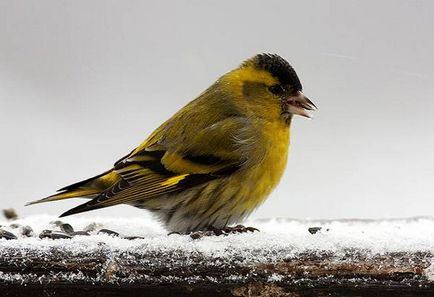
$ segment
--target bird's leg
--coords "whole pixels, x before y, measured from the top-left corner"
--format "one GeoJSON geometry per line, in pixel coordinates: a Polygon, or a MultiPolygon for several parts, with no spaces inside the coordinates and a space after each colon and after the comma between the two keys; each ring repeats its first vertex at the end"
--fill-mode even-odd
{"type": "Polygon", "coordinates": [[[231,234],[239,233],[252,232],[258,231],[259,233],[259,229],[252,227],[246,227],[242,225],[237,225],[233,227],[226,227],[223,229],[226,233],[231,234]]]}
{"type": "Polygon", "coordinates": [[[199,239],[205,236],[216,236],[233,234],[251,232],[260,231],[256,228],[252,227],[246,227],[242,225],[238,225],[233,227],[229,227],[227,226],[223,228],[219,228],[211,227],[206,231],[197,231],[190,233],[190,237],[194,239],[199,239]]]}

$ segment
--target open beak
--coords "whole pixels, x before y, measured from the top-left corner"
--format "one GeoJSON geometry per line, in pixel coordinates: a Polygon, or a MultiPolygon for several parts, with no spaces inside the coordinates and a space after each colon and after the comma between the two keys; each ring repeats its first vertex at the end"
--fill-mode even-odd
{"type": "Polygon", "coordinates": [[[311,118],[311,115],[306,111],[309,111],[317,109],[317,108],[313,102],[306,97],[303,93],[299,91],[296,96],[289,97],[286,101],[286,103],[288,107],[288,112],[302,116],[306,117],[311,118]]]}

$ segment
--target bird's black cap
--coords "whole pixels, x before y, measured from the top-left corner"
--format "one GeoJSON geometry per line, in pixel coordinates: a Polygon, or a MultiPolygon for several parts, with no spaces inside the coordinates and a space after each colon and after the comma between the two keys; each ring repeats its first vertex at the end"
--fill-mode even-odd
{"type": "Polygon", "coordinates": [[[247,63],[252,62],[257,68],[265,70],[269,72],[278,79],[281,84],[286,85],[290,85],[298,91],[302,91],[302,86],[300,81],[293,67],[284,59],[278,55],[274,54],[270,54],[262,53],[264,54],[259,54],[247,61],[247,63]]]}

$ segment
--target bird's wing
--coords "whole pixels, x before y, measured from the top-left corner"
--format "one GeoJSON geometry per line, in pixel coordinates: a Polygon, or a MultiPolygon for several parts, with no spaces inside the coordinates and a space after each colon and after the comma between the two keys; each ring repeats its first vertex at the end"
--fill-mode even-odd
{"type": "Polygon", "coordinates": [[[122,159],[115,163],[114,169],[121,177],[119,181],[92,200],[68,211],[61,216],[64,216],[123,203],[132,203],[145,200],[165,194],[181,191],[199,185],[208,181],[232,174],[242,166],[246,155],[244,148],[247,141],[246,122],[245,118],[229,118],[213,124],[193,134],[193,139],[186,141],[177,133],[171,133],[170,126],[167,131],[163,128],[158,130],[141,146],[122,159]]]}

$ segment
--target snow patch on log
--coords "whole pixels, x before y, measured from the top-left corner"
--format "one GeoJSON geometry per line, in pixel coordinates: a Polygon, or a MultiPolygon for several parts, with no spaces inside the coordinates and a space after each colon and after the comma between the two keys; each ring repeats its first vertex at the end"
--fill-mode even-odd
{"type": "Polygon", "coordinates": [[[77,230],[89,229],[90,236],[75,236],[69,239],[50,239],[37,237],[43,230],[57,228],[53,222],[58,218],[47,216],[34,216],[13,221],[13,226],[7,221],[0,222],[3,230],[16,234],[18,239],[12,240],[0,239],[0,283],[15,284],[46,284],[101,285],[114,284],[124,286],[140,286],[173,285],[216,286],[237,292],[261,284],[273,284],[273,290],[311,288],[318,286],[322,290],[361,288],[368,284],[376,288],[398,289],[413,288],[423,288],[434,291],[434,266],[433,262],[434,246],[434,219],[427,217],[422,218],[375,220],[301,220],[285,219],[251,220],[245,224],[259,228],[260,232],[203,237],[195,240],[186,235],[169,234],[154,220],[148,216],[141,218],[105,218],[73,217],[62,220],[77,230]],[[29,225],[33,230],[33,236],[18,234],[19,227],[29,225]],[[97,233],[103,228],[118,232],[120,237],[97,233]]]}
{"type": "Polygon", "coordinates": [[[67,218],[63,221],[72,225],[75,230],[82,230],[93,223],[98,228],[90,232],[91,236],[77,236],[71,239],[41,239],[37,237],[43,230],[56,228],[50,223],[58,219],[50,216],[34,216],[13,221],[14,227],[10,227],[10,222],[0,221],[1,228],[15,234],[20,239],[16,240],[8,240],[0,239],[0,252],[12,249],[27,249],[38,250],[42,253],[47,252],[52,248],[60,249],[64,248],[76,253],[89,252],[98,248],[102,242],[111,249],[134,251],[138,253],[146,253],[151,251],[177,250],[187,252],[199,251],[205,254],[224,257],[229,256],[235,251],[241,254],[247,250],[274,250],[285,249],[293,253],[300,253],[311,250],[337,252],[351,249],[364,250],[377,254],[389,252],[434,252],[434,219],[427,217],[404,219],[366,220],[303,220],[281,219],[257,220],[248,221],[246,225],[257,227],[261,232],[204,237],[198,240],[193,240],[189,236],[173,234],[169,236],[159,223],[148,216],[141,218],[88,218],[84,217],[76,218],[67,218]],[[98,230],[105,228],[115,231],[126,237],[144,237],[134,240],[129,240],[119,237],[113,237],[106,234],[97,234],[98,230]],[[36,234],[32,237],[28,237],[16,232],[18,225],[31,226],[36,234]],[[312,227],[321,227],[316,233],[312,234],[308,230],[312,227]]]}

